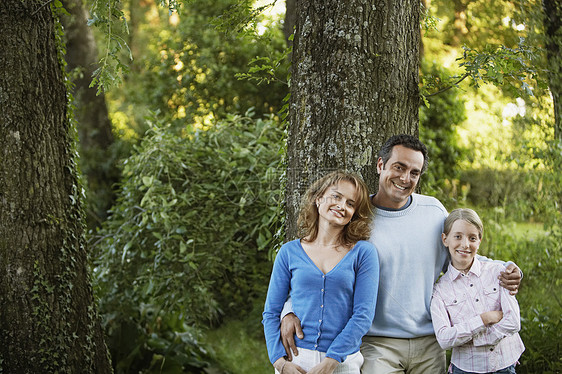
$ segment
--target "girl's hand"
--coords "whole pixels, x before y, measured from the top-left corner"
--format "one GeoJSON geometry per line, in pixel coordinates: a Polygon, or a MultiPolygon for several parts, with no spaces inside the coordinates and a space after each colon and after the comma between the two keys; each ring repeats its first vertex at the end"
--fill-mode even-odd
{"type": "Polygon", "coordinates": [[[306,371],[299,366],[289,361],[288,361],[284,358],[279,358],[273,365],[277,371],[281,374],[306,374],[306,371]]]}
{"type": "Polygon", "coordinates": [[[503,317],[503,312],[501,311],[490,311],[488,312],[482,313],[480,316],[484,324],[484,325],[489,326],[493,324],[498,323],[503,317]]]}
{"type": "Polygon", "coordinates": [[[325,359],[321,361],[322,362],[315,366],[309,371],[308,370],[308,374],[332,374],[336,368],[339,364],[339,362],[331,358],[326,357],[325,359]]]}

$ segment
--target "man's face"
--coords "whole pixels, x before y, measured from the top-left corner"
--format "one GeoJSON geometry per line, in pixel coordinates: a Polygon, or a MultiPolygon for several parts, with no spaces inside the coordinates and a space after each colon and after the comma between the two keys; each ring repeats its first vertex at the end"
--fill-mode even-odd
{"type": "Polygon", "coordinates": [[[376,205],[393,209],[398,209],[404,206],[407,202],[409,196],[413,193],[421,175],[421,171],[424,163],[424,158],[421,152],[407,148],[401,145],[395,145],[392,150],[391,156],[385,165],[380,157],[377,163],[377,171],[379,174],[379,188],[374,201],[376,205]]]}

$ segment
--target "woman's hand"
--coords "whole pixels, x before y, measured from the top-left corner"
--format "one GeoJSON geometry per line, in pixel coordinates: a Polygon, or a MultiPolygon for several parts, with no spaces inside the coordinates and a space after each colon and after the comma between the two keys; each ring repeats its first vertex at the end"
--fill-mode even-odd
{"type": "Polygon", "coordinates": [[[319,364],[315,366],[309,371],[308,370],[308,374],[332,374],[336,368],[339,364],[339,362],[331,358],[327,357],[326,356],[319,364]]]}
{"type": "Polygon", "coordinates": [[[306,374],[306,371],[299,366],[289,361],[288,361],[284,358],[279,358],[273,365],[277,371],[281,374],[306,374]]]}
{"type": "Polygon", "coordinates": [[[493,324],[498,323],[503,317],[503,312],[501,311],[490,311],[488,312],[482,313],[480,316],[484,324],[484,325],[489,326],[493,324]]]}

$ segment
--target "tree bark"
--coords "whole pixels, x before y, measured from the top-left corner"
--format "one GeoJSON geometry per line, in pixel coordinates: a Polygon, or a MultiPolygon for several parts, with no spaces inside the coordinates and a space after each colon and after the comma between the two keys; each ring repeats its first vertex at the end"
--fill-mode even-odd
{"type": "Polygon", "coordinates": [[[116,164],[116,155],[112,154],[111,146],[115,143],[104,94],[97,95],[97,87],[90,87],[92,75],[98,63],[97,48],[92,30],[87,26],[88,13],[84,8],[82,0],[66,0],[62,3],[71,16],[63,18],[64,24],[67,50],[66,57],[68,71],[77,70],[73,81],[75,85],[73,94],[75,101],[75,109],[74,113],[78,126],[80,165],[87,184],[87,196],[86,220],[88,228],[92,229],[100,225],[107,216],[107,212],[111,207],[115,199],[113,187],[119,180],[120,174],[116,164]]]}
{"type": "Polygon", "coordinates": [[[545,16],[544,20],[546,39],[546,46],[549,74],[549,87],[553,97],[554,106],[555,128],[555,136],[557,140],[562,141],[562,69],[561,65],[562,57],[562,1],[558,0],[543,0],[543,8],[545,16]]]}
{"type": "Polygon", "coordinates": [[[61,31],[54,19],[51,8],[42,1],[24,0],[6,0],[0,2],[0,44],[3,48],[0,58],[0,181],[0,372],[8,373],[108,373],[112,371],[98,318],[89,277],[81,204],[81,191],[75,166],[73,130],[67,117],[67,95],[62,65],[62,55],[57,52],[61,31]]]}
{"type": "Polygon", "coordinates": [[[296,25],[292,61],[291,95],[287,144],[287,160],[288,164],[286,192],[287,239],[297,236],[296,221],[300,199],[309,184],[328,171],[339,168],[361,173],[373,193],[377,189],[376,164],[379,148],[389,136],[399,133],[418,135],[419,79],[420,1],[397,2],[388,0],[374,2],[362,0],[341,1],[335,0],[320,1],[298,0],[296,8],[296,25]]]}

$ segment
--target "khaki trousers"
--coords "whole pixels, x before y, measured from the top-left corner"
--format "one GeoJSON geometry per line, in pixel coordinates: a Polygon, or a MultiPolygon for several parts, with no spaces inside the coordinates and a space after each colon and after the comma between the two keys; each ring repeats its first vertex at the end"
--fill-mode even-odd
{"type": "Polygon", "coordinates": [[[364,363],[362,369],[362,374],[396,374],[400,373],[415,374],[446,374],[446,359],[445,352],[439,345],[434,335],[424,337],[408,339],[365,336],[361,347],[361,352],[364,358],[364,363]]]}

